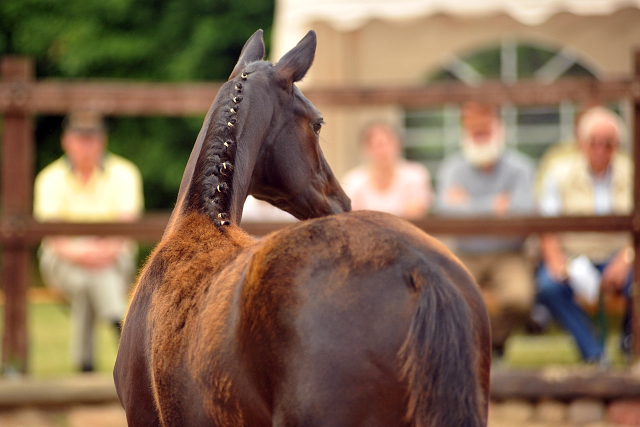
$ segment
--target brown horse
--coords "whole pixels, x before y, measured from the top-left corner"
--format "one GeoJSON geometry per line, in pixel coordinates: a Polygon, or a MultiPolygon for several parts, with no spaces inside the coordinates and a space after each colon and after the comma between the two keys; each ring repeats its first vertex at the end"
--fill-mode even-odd
{"type": "Polygon", "coordinates": [[[388,214],[369,212],[338,213],[350,210],[350,203],[324,160],[317,141],[323,117],[293,84],[305,75],[315,55],[316,37],[312,31],[275,65],[265,61],[261,30],[248,39],[229,81],[222,86],[207,116],[188,162],[172,217],[162,239],[142,270],[124,325],[113,377],[130,426],[412,426],[453,427],[486,425],[490,358],[488,317],[479,290],[467,271],[445,247],[412,225],[388,214]],[[302,219],[317,218],[300,222],[256,242],[238,227],[247,193],[268,201],[302,219]]]}

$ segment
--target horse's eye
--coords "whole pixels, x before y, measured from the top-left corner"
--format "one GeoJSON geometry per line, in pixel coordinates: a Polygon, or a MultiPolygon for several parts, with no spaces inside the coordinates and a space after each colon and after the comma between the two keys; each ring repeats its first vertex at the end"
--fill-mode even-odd
{"type": "Polygon", "coordinates": [[[322,126],[325,123],[322,121],[318,121],[320,122],[315,122],[313,125],[313,130],[315,134],[319,135],[319,134],[321,130],[322,126]]]}

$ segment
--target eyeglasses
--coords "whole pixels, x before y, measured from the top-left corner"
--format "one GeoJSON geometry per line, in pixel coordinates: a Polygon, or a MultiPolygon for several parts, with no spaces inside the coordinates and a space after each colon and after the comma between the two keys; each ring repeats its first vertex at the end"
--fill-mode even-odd
{"type": "Polygon", "coordinates": [[[588,144],[589,148],[601,148],[612,149],[617,147],[618,143],[617,139],[613,138],[601,138],[591,137],[588,144]]]}

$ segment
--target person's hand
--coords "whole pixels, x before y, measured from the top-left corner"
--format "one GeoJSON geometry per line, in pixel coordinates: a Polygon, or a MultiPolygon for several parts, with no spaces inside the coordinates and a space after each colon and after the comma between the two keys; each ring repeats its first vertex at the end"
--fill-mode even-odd
{"type": "Polygon", "coordinates": [[[633,258],[627,255],[629,250],[628,248],[627,248],[620,251],[609,263],[605,268],[602,275],[601,288],[603,291],[618,292],[622,289],[630,272],[631,266],[631,262],[633,258]]]}
{"type": "Polygon", "coordinates": [[[492,208],[494,212],[497,216],[503,216],[507,214],[509,210],[511,203],[511,197],[506,193],[502,192],[502,193],[497,194],[494,198],[492,202],[492,208]]]}
{"type": "Polygon", "coordinates": [[[470,199],[470,195],[463,187],[459,185],[455,185],[448,189],[445,195],[445,200],[448,205],[453,206],[462,206],[468,204],[470,199]]]}
{"type": "Polygon", "coordinates": [[[404,205],[402,217],[408,220],[418,220],[423,219],[427,215],[428,209],[424,204],[411,201],[407,201],[404,205]]]}
{"type": "Polygon", "coordinates": [[[554,257],[550,257],[546,262],[547,271],[553,280],[557,282],[564,282],[568,277],[567,260],[566,256],[558,256],[554,257]]]}
{"type": "Polygon", "coordinates": [[[560,241],[557,235],[549,233],[541,234],[540,243],[540,250],[547,272],[552,279],[557,282],[565,282],[568,278],[568,268],[567,266],[568,258],[561,246],[560,241]]]}
{"type": "Polygon", "coordinates": [[[76,239],[63,236],[51,238],[50,242],[58,255],[73,263],[89,269],[100,269],[108,266],[114,263],[119,254],[123,249],[126,241],[120,237],[113,237],[105,238],[97,237],[76,239]]]}
{"type": "Polygon", "coordinates": [[[75,257],[75,262],[89,269],[99,269],[107,267],[114,263],[119,252],[120,245],[107,239],[95,239],[82,250],[77,253],[75,257]]]}

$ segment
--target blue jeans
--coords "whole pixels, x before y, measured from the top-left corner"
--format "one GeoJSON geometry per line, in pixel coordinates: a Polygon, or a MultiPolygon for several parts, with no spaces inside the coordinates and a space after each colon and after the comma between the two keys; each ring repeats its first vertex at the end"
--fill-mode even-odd
{"type": "MultiPolygon", "coordinates": [[[[573,291],[567,282],[559,282],[554,280],[549,273],[545,265],[541,264],[536,273],[536,282],[537,290],[536,301],[546,306],[559,323],[572,334],[579,348],[583,360],[590,361],[597,361],[604,354],[604,340],[596,330],[590,317],[575,301],[573,291]]],[[[633,276],[629,273],[623,289],[623,294],[628,302],[625,314],[623,335],[630,332],[630,290],[633,276]]],[[[608,263],[595,265],[602,272],[608,263]]]]}

